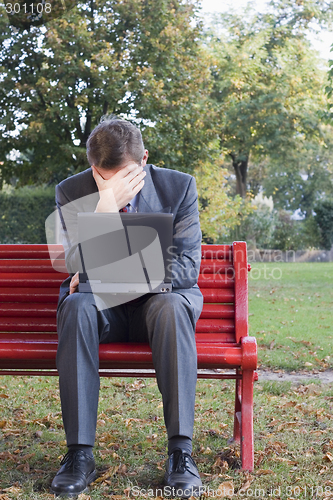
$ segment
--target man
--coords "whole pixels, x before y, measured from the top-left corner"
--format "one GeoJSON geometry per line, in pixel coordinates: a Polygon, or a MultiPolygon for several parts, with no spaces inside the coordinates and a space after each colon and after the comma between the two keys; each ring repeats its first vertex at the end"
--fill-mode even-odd
{"type": "Polygon", "coordinates": [[[139,129],[125,120],[114,118],[102,121],[92,132],[87,142],[87,155],[91,168],[61,182],[56,189],[56,202],[62,219],[67,267],[71,275],[61,286],[57,316],[59,342],[57,356],[62,411],[68,450],[50,488],[56,495],[73,496],[83,492],[96,477],[95,464],[92,451],[95,439],[99,387],[98,356],[99,343],[133,341],[150,343],[158,386],[162,395],[165,421],[168,437],[168,457],[164,484],[176,490],[182,489],[185,497],[200,492],[201,480],[191,455],[197,368],[194,330],[202,308],[202,296],[197,284],[200,265],[201,241],[195,181],[189,174],[147,165],[148,152],[144,147],[139,129]],[[77,291],[79,262],[77,245],[64,215],[66,207],[72,207],[72,220],[75,228],[76,211],[83,211],[79,200],[88,200],[84,205],[84,211],[116,212],[124,207],[139,212],[169,212],[173,214],[174,246],[172,294],[147,294],[123,304],[108,307],[101,297],[77,291]]]}

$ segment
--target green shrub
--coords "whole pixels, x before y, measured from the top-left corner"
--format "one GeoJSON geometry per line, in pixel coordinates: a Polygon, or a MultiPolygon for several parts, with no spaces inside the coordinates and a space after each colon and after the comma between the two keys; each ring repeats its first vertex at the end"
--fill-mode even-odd
{"type": "Polygon", "coordinates": [[[46,243],[45,230],[45,221],[48,215],[54,211],[55,207],[55,187],[22,187],[24,188],[14,189],[7,192],[4,191],[0,192],[0,243],[5,244],[20,244],[28,243],[33,244],[46,243]]]}
{"type": "Polygon", "coordinates": [[[276,211],[272,211],[264,204],[259,204],[255,210],[247,216],[243,217],[241,224],[231,236],[234,239],[244,240],[253,246],[259,248],[270,248],[272,235],[277,221],[276,211]]]}
{"type": "Polygon", "coordinates": [[[270,210],[265,204],[259,204],[254,212],[243,218],[239,227],[230,234],[230,240],[245,240],[250,245],[256,248],[267,249],[275,249],[284,251],[291,250],[302,250],[310,248],[322,248],[320,235],[318,227],[313,215],[303,220],[295,220],[291,218],[291,212],[283,210],[270,210]]]}
{"type": "Polygon", "coordinates": [[[333,200],[326,199],[320,202],[316,205],[314,209],[316,213],[315,218],[319,228],[322,248],[326,250],[330,250],[333,244],[333,200]]]}

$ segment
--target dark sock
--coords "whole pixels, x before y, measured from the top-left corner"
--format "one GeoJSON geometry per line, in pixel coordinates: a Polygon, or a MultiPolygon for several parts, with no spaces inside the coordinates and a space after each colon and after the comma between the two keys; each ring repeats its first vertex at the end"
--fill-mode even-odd
{"type": "Polygon", "coordinates": [[[68,446],[68,450],[71,451],[81,450],[85,452],[88,455],[92,457],[93,457],[93,453],[92,451],[93,447],[88,445],[85,445],[76,444],[68,446]]]}
{"type": "Polygon", "coordinates": [[[168,444],[168,454],[170,455],[177,448],[179,448],[185,451],[190,455],[191,455],[192,451],[192,440],[188,437],[184,436],[180,436],[176,435],[169,439],[168,444]]]}

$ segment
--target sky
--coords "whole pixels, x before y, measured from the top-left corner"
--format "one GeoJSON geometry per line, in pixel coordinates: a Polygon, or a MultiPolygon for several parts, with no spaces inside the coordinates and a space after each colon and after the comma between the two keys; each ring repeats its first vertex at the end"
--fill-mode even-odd
{"type": "MultiPolygon", "coordinates": [[[[245,7],[249,0],[201,0],[202,9],[203,13],[222,12],[228,10],[232,7],[236,10],[241,10],[245,7]]],[[[333,53],[330,54],[330,47],[333,42],[333,33],[326,30],[322,30],[319,35],[314,36],[311,35],[310,39],[312,43],[316,50],[320,53],[321,57],[327,60],[329,59],[333,59],[333,53]]],[[[263,11],[268,3],[268,0],[256,0],[252,3],[258,11],[263,11]]]]}

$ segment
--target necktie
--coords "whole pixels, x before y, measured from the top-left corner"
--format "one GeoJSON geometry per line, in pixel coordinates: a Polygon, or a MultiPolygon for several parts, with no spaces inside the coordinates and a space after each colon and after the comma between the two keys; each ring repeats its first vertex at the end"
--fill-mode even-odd
{"type": "Polygon", "coordinates": [[[125,207],[119,210],[119,212],[129,212],[130,204],[128,203],[125,207]]]}

